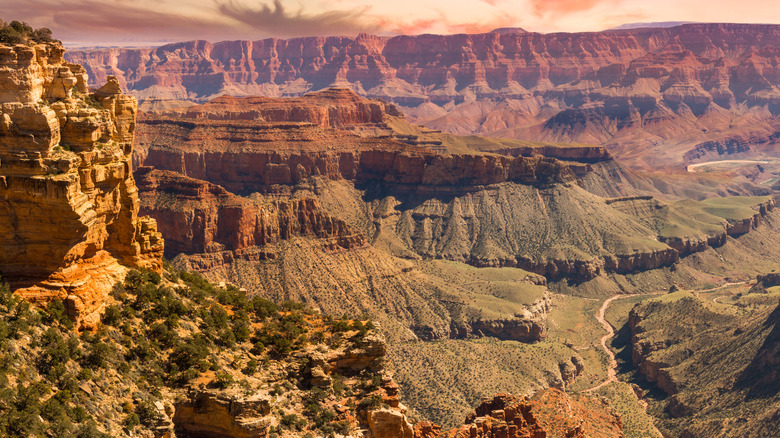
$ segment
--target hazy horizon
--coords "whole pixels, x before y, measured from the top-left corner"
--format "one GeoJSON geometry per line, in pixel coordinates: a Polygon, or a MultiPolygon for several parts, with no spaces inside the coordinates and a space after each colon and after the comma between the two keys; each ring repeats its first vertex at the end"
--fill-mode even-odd
{"type": "Polygon", "coordinates": [[[715,4],[702,0],[658,0],[651,5],[638,0],[467,0],[455,2],[440,0],[427,1],[397,0],[391,3],[374,4],[368,0],[300,0],[296,1],[280,0],[259,1],[245,0],[192,0],[186,4],[168,0],[99,1],[95,0],[70,0],[63,2],[52,0],[0,0],[2,19],[26,21],[35,27],[49,27],[57,38],[72,46],[158,45],[171,42],[198,39],[213,41],[240,39],[254,40],[272,37],[286,38],[308,36],[352,36],[362,33],[390,36],[430,33],[436,34],[483,33],[498,28],[519,27],[531,32],[551,33],[556,32],[602,31],[626,24],[676,22],[780,23],[780,4],[769,0],[729,1],[715,4]]]}

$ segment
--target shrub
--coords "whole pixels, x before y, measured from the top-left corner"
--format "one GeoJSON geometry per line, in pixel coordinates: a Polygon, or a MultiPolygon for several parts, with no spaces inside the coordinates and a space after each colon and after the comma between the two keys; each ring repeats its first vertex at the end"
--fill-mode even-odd
{"type": "Polygon", "coordinates": [[[73,323],[67,315],[65,305],[60,299],[56,299],[48,304],[47,309],[47,313],[46,322],[56,322],[60,324],[69,329],[73,328],[73,323]]]}
{"type": "Polygon", "coordinates": [[[257,372],[258,368],[258,363],[256,359],[253,358],[249,360],[247,364],[242,371],[243,373],[247,375],[251,375],[257,372]]]}
{"type": "Polygon", "coordinates": [[[123,422],[123,426],[129,430],[131,431],[135,429],[135,427],[141,424],[138,415],[134,413],[129,413],[125,418],[123,422]]]}
{"type": "Polygon", "coordinates": [[[91,368],[105,368],[112,362],[114,355],[114,349],[108,344],[99,341],[91,345],[85,358],[85,365],[91,368]]]}
{"type": "Polygon", "coordinates": [[[156,407],[152,401],[147,400],[139,402],[135,410],[139,420],[141,424],[148,427],[152,426],[158,421],[159,417],[159,413],[156,407]]]}
{"type": "Polygon", "coordinates": [[[290,429],[301,430],[306,424],[306,420],[298,417],[298,415],[294,414],[284,414],[280,420],[280,424],[286,428],[290,429]]]}
{"type": "Polygon", "coordinates": [[[382,401],[382,397],[378,394],[374,394],[361,400],[358,404],[358,410],[370,410],[375,409],[381,406],[382,401]]]}
{"type": "Polygon", "coordinates": [[[186,342],[174,348],[170,356],[170,362],[175,364],[180,368],[178,369],[186,370],[197,365],[208,356],[209,352],[208,343],[202,335],[196,334],[189,338],[188,338],[186,342]]]}

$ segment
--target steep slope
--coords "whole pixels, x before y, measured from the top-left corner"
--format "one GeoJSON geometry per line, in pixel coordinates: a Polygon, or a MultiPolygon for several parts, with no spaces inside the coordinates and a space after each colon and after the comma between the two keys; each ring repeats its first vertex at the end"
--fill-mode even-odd
{"type": "Polygon", "coordinates": [[[122,94],[116,78],[111,77],[106,84],[90,94],[87,89],[87,76],[83,68],[63,60],[63,47],[57,43],[33,45],[0,46],[0,100],[2,107],[0,135],[0,270],[18,294],[43,305],[57,298],[65,301],[69,314],[82,326],[94,325],[99,318],[104,299],[114,282],[119,281],[130,266],[160,271],[163,242],[153,219],[138,216],[138,197],[130,166],[137,103],[135,98],[122,94]]]}
{"type": "MultiPolygon", "coordinates": [[[[72,52],[70,60],[86,65],[89,73],[99,78],[115,74],[145,102],[145,108],[164,107],[169,100],[205,101],[223,94],[242,95],[293,96],[334,86],[347,86],[364,96],[382,98],[400,105],[411,118],[429,127],[455,133],[554,141],[604,144],[614,155],[640,169],[687,165],[708,142],[727,142],[734,138],[755,138],[739,156],[776,157],[779,103],[777,63],[780,27],[773,25],[695,23],[666,28],[615,30],[595,33],[541,34],[521,31],[466,35],[426,35],[385,38],[373,36],[279,39],[211,43],[199,41],[172,44],[153,49],[107,49],[72,52]]],[[[727,148],[708,155],[719,159],[737,150],[727,148]]]]}
{"type": "Polygon", "coordinates": [[[630,328],[633,360],[642,375],[669,396],[654,402],[652,408],[660,419],[659,424],[669,434],[695,437],[724,436],[772,436],[780,425],[777,408],[780,398],[777,375],[778,327],[780,309],[777,305],[777,293],[762,291],[738,297],[733,305],[709,302],[693,296],[687,292],[679,292],[639,304],[631,311],[628,324],[630,328]]]}
{"type": "Polygon", "coordinates": [[[398,387],[383,368],[386,343],[370,321],[334,319],[313,312],[298,303],[288,302],[283,307],[259,298],[249,299],[235,287],[217,287],[195,274],[167,269],[161,275],[147,271],[132,271],[113,289],[100,331],[77,333],[60,305],[50,305],[47,314],[14,297],[5,285],[0,286],[0,322],[3,326],[0,350],[7,359],[0,366],[3,385],[0,407],[0,434],[11,437],[49,436],[246,437],[329,435],[362,436],[361,428],[380,436],[379,418],[413,432],[398,399],[398,387]]]}

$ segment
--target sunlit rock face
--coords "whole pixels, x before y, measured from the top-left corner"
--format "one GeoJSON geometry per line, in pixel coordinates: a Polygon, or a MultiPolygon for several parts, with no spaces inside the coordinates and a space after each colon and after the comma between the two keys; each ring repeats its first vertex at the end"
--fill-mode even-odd
{"type": "Polygon", "coordinates": [[[130,267],[161,271],[163,242],[153,219],[138,216],[139,206],[136,187],[131,171],[131,158],[137,103],[135,98],[122,93],[116,78],[109,78],[106,84],[90,94],[85,68],[63,61],[64,50],[60,44],[42,44],[33,46],[19,45],[12,47],[0,45],[0,214],[0,273],[20,295],[41,305],[56,299],[64,300],[70,316],[82,327],[90,327],[99,319],[105,297],[115,282],[121,279],[130,267]]]}

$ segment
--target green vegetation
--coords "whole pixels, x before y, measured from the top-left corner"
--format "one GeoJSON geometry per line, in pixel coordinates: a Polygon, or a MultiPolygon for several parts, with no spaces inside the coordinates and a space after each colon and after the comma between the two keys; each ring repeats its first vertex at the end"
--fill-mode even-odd
{"type": "Polygon", "coordinates": [[[45,28],[34,29],[27,23],[14,20],[9,23],[0,19],[0,43],[12,45],[28,43],[47,43],[57,41],[52,38],[52,34],[51,29],[45,28]]]}
{"type": "Polygon", "coordinates": [[[115,285],[101,323],[94,331],[76,332],[61,300],[51,302],[45,311],[15,297],[4,284],[0,289],[0,435],[12,437],[94,437],[127,435],[158,427],[166,414],[155,405],[163,401],[185,400],[190,388],[264,395],[274,401],[280,429],[275,432],[284,436],[315,430],[320,437],[351,430],[351,418],[361,417],[358,411],[366,408],[365,399],[382,401],[379,375],[367,369],[354,376],[332,375],[333,385],[326,388],[311,387],[311,356],[315,352],[362,347],[374,325],[369,321],[325,318],[290,300],[279,305],[259,297],[250,298],[233,286],[216,287],[197,274],[168,270],[162,275],[146,271],[131,271],[122,284],[115,285]],[[332,405],[346,396],[354,408],[336,414],[332,405]],[[326,406],[318,410],[304,411],[302,403],[326,406]]]}
{"type": "Polygon", "coordinates": [[[562,384],[560,368],[579,355],[559,342],[538,342],[534,344],[526,344],[513,341],[498,341],[492,337],[473,340],[445,340],[429,342],[403,342],[389,345],[388,357],[397,382],[404,390],[400,396],[405,405],[415,407],[411,414],[433,421],[446,427],[455,427],[485,398],[500,393],[510,393],[516,395],[531,395],[541,389],[562,384]]]}
{"type": "Polygon", "coordinates": [[[541,276],[516,268],[477,268],[464,263],[442,260],[431,260],[418,263],[418,269],[432,278],[441,279],[444,283],[441,287],[447,287],[453,298],[468,304],[464,311],[468,319],[490,319],[511,318],[523,312],[527,306],[543,298],[546,287],[535,283],[541,283],[545,280],[541,276]]]}
{"type": "MultiPolygon", "coordinates": [[[[664,383],[649,383],[661,389],[651,393],[649,412],[659,419],[657,425],[667,436],[706,436],[719,437],[742,436],[772,436],[771,431],[777,430],[776,408],[780,403],[780,388],[774,373],[779,339],[777,335],[780,313],[776,298],[766,301],[760,299],[766,292],[745,293],[732,290],[727,296],[698,297],[687,291],[680,291],[649,299],[636,305],[632,311],[637,326],[633,334],[638,344],[654,347],[644,349],[640,359],[659,369],[664,376],[664,383]]],[[[629,336],[624,336],[623,343],[631,342],[629,336]]],[[[627,353],[623,360],[630,360],[627,353]]]]}

